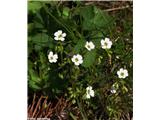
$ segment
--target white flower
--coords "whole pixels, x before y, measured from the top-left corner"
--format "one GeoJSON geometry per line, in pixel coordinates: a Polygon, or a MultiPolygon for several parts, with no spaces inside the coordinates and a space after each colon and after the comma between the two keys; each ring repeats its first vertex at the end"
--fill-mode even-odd
{"type": "Polygon", "coordinates": [[[104,38],[106,39],[102,39],[101,42],[101,47],[104,49],[110,49],[112,45],[112,40],[111,42],[109,38],[104,38]]]}
{"type": "Polygon", "coordinates": [[[48,55],[49,62],[52,63],[56,63],[58,58],[58,55],[57,54],[53,54],[53,52],[51,50],[48,55]]]}
{"type": "Polygon", "coordinates": [[[85,45],[85,49],[86,48],[90,51],[95,48],[95,44],[94,46],[93,42],[90,41],[90,42],[87,41],[85,45]]]}
{"type": "Polygon", "coordinates": [[[117,74],[119,78],[126,78],[128,75],[128,71],[125,69],[121,68],[118,72],[117,70],[117,74]]]}
{"type": "Polygon", "coordinates": [[[54,37],[55,35],[54,39],[58,41],[58,40],[63,41],[65,40],[66,34],[67,33],[62,33],[62,30],[58,30],[58,31],[54,33],[54,37]]]}
{"type": "Polygon", "coordinates": [[[94,90],[92,90],[92,86],[88,86],[86,89],[86,98],[90,99],[90,97],[94,97],[94,90]]]}
{"type": "Polygon", "coordinates": [[[116,93],[116,88],[113,86],[112,85],[110,92],[114,94],[116,93]]]}
{"type": "Polygon", "coordinates": [[[78,66],[79,65],[83,63],[83,59],[81,55],[77,54],[78,55],[74,55],[71,60],[73,60],[71,61],[75,63],[74,64],[78,66]]]}
{"type": "Polygon", "coordinates": [[[116,90],[114,89],[109,90],[111,91],[111,93],[115,94],[116,92],[116,90]]]}

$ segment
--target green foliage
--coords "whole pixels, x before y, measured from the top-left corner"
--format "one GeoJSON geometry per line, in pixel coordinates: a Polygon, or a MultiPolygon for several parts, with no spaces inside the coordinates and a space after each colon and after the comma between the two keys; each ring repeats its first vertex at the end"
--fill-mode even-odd
{"type": "Polygon", "coordinates": [[[42,6],[41,2],[33,1],[32,2],[28,2],[28,11],[31,12],[36,13],[42,6]]]}
{"type": "Polygon", "coordinates": [[[89,67],[94,64],[96,57],[96,50],[91,51],[90,53],[90,51],[85,54],[84,57],[84,61],[82,65],[85,67],[89,67]]]}
{"type": "MultiPolygon", "coordinates": [[[[111,120],[120,120],[125,113],[132,113],[132,82],[133,76],[132,72],[133,64],[132,55],[133,57],[132,40],[132,19],[127,16],[124,12],[112,15],[106,12],[94,5],[89,5],[85,6],[83,2],[77,1],[73,2],[75,6],[71,6],[54,1],[47,2],[29,1],[28,4],[28,90],[48,96],[53,99],[63,96],[65,96],[67,100],[71,101],[73,105],[79,108],[81,115],[81,119],[89,120],[94,118],[98,120],[106,119],[111,120]],[[102,49],[101,44],[101,40],[107,37],[113,42],[111,49],[102,49]],[[59,30],[61,30],[66,33],[65,41],[56,41],[53,34],[59,30]],[[124,68],[128,70],[129,76],[124,79],[120,79],[117,74],[117,72],[120,68],[124,68]],[[83,63],[78,66],[75,65],[71,59],[76,54],[82,55],[83,59],[83,63]],[[49,63],[48,55],[50,51],[58,55],[58,60],[54,63],[49,63]],[[95,95],[89,99],[86,98],[86,88],[91,85],[95,95]],[[85,47],[86,41],[92,41],[96,47],[90,51],[85,47]],[[117,91],[115,93],[110,92],[113,87],[117,91]],[[121,26],[121,31],[116,30],[121,26]]],[[[76,119],[74,113],[70,113],[71,119],[76,119]]]]}

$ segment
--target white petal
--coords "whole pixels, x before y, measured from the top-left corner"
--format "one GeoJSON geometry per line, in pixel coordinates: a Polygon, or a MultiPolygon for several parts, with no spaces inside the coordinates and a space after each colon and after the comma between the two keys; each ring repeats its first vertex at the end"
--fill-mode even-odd
{"type": "Polygon", "coordinates": [[[125,68],[123,72],[126,73],[124,74],[128,73],[128,72],[125,68]]]}
{"type": "Polygon", "coordinates": [[[128,72],[125,74],[127,78],[128,75],[128,72]]]}
{"type": "Polygon", "coordinates": [[[80,60],[82,60],[83,59],[81,55],[77,54],[77,58],[80,60]]]}
{"type": "Polygon", "coordinates": [[[88,94],[86,94],[86,98],[90,99],[90,95],[88,94]]]}
{"type": "Polygon", "coordinates": [[[120,71],[117,71],[117,75],[120,75],[120,71]]]}
{"type": "Polygon", "coordinates": [[[56,40],[60,40],[59,39],[57,36],[53,38],[56,40]]]}
{"type": "Polygon", "coordinates": [[[92,43],[91,48],[94,49],[95,47],[94,43],[93,45],[92,43]]]}
{"type": "Polygon", "coordinates": [[[107,46],[107,49],[110,49],[111,47],[111,45],[109,43],[107,46]]]}
{"type": "Polygon", "coordinates": [[[57,61],[57,59],[53,59],[53,62],[56,63],[57,61]]]}
{"type": "Polygon", "coordinates": [[[111,40],[109,38],[105,38],[105,42],[107,42],[107,43],[111,40]]]}
{"type": "Polygon", "coordinates": [[[89,50],[90,51],[91,51],[91,47],[87,49],[89,50]]]}
{"type": "Polygon", "coordinates": [[[65,37],[66,37],[66,33],[63,33],[62,36],[65,37]]]}
{"type": "Polygon", "coordinates": [[[117,77],[122,78],[124,77],[120,75],[117,77]]]}
{"type": "Polygon", "coordinates": [[[123,72],[124,69],[122,68],[121,67],[119,71],[122,72],[123,72]]]}
{"type": "Polygon", "coordinates": [[[116,90],[114,89],[110,90],[111,92],[111,93],[115,94],[113,93],[116,93],[116,90]]]}
{"type": "Polygon", "coordinates": [[[104,49],[106,49],[108,47],[105,45],[100,46],[104,49]]]}
{"type": "Polygon", "coordinates": [[[124,75],[120,77],[123,78],[123,79],[127,77],[124,75]]]}
{"type": "Polygon", "coordinates": [[[90,96],[94,97],[94,91],[92,89],[90,92],[90,96]]]}
{"type": "Polygon", "coordinates": [[[105,41],[102,39],[101,41],[101,45],[104,45],[105,41]]]}
{"type": "Polygon", "coordinates": [[[58,32],[56,32],[55,31],[54,36],[58,36],[58,32]]]}
{"type": "Polygon", "coordinates": [[[51,59],[48,60],[50,61],[48,62],[53,63],[53,60],[51,59]]]}
{"type": "Polygon", "coordinates": [[[75,65],[79,66],[79,62],[74,62],[75,65]]]}
{"type": "Polygon", "coordinates": [[[66,39],[62,37],[61,36],[60,40],[63,41],[66,39]]]}
{"type": "Polygon", "coordinates": [[[88,86],[89,89],[92,90],[92,86],[88,86]]]}
{"type": "Polygon", "coordinates": [[[83,62],[83,60],[79,60],[79,64],[82,64],[83,62]]]}
{"type": "Polygon", "coordinates": [[[86,89],[87,91],[90,90],[90,87],[87,87],[86,89]]]}
{"type": "Polygon", "coordinates": [[[58,59],[58,55],[56,53],[55,55],[54,53],[53,58],[58,59]]]}
{"type": "Polygon", "coordinates": [[[49,56],[54,54],[53,53],[51,50],[49,53],[49,56]]]}
{"type": "Polygon", "coordinates": [[[54,62],[55,63],[58,61],[55,59],[49,59],[49,62],[52,63],[54,62]]]}
{"type": "Polygon", "coordinates": [[[62,34],[62,30],[58,30],[58,36],[62,34]]]}
{"type": "Polygon", "coordinates": [[[73,56],[71,60],[73,61],[71,62],[75,62],[75,56],[73,56]]]}

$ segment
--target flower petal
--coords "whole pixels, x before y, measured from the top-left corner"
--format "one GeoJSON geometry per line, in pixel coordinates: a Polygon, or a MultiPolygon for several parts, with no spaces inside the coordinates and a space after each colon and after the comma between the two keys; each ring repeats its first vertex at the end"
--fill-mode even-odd
{"type": "Polygon", "coordinates": [[[63,33],[62,36],[65,37],[66,37],[66,33],[63,33]]]}

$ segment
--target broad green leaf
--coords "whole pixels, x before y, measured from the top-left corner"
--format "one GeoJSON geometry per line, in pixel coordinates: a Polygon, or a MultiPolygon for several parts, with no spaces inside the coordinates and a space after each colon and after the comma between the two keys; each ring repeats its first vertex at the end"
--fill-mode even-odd
{"type": "Polygon", "coordinates": [[[40,44],[46,44],[49,40],[50,39],[52,38],[50,37],[45,33],[39,33],[34,36],[30,37],[32,42],[33,42],[39,45],[40,44]]]}
{"type": "Polygon", "coordinates": [[[84,30],[94,30],[96,28],[93,22],[93,19],[88,20],[90,19],[86,20],[84,20],[82,26],[84,30]]]}
{"type": "Polygon", "coordinates": [[[35,2],[31,1],[29,2],[28,3],[28,11],[30,11],[34,13],[36,13],[36,11],[38,11],[42,6],[42,4],[40,2],[36,1],[37,2],[33,1],[35,2]]]}
{"type": "Polygon", "coordinates": [[[92,6],[84,6],[86,7],[82,7],[80,10],[81,17],[82,15],[85,20],[89,20],[94,18],[94,7],[92,6]]]}
{"type": "Polygon", "coordinates": [[[104,28],[108,29],[108,27],[112,26],[109,24],[112,24],[114,22],[112,18],[113,17],[111,17],[106,13],[105,13],[101,10],[95,7],[91,7],[88,11],[93,11],[91,12],[88,13],[88,17],[86,13],[88,12],[85,12],[82,14],[84,18],[83,23],[82,25],[84,30],[95,30],[103,28],[104,30],[104,28]],[[90,16],[89,13],[91,14],[90,16]],[[86,18],[88,19],[85,19],[86,18]]]}
{"type": "Polygon", "coordinates": [[[86,41],[82,39],[80,39],[77,43],[74,48],[74,52],[77,53],[83,48],[84,48],[85,44],[86,41]]]}
{"type": "Polygon", "coordinates": [[[108,22],[106,18],[106,16],[99,8],[98,10],[95,6],[95,10],[94,8],[95,12],[96,15],[95,15],[93,23],[98,27],[105,27],[105,26],[108,22]]]}
{"type": "Polygon", "coordinates": [[[84,56],[84,60],[82,66],[87,67],[89,67],[94,64],[96,57],[96,50],[91,50],[93,51],[88,51],[84,56]]]}

